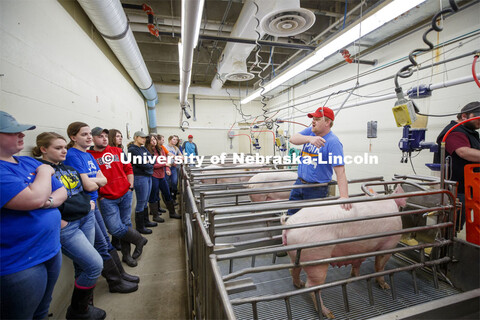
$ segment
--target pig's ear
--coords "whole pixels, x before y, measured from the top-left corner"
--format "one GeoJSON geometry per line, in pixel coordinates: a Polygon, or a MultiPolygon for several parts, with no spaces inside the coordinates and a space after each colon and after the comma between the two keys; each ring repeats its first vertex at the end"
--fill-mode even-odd
{"type": "Polygon", "coordinates": [[[395,194],[398,193],[403,193],[405,192],[401,186],[401,184],[398,184],[393,193],[395,194]]]}
{"type": "MultiPolygon", "coordinates": [[[[407,198],[398,198],[394,199],[397,205],[397,206],[401,207],[405,207],[406,206],[407,198]]],[[[399,183],[393,193],[394,194],[404,193],[404,191],[400,184],[399,183]]]]}

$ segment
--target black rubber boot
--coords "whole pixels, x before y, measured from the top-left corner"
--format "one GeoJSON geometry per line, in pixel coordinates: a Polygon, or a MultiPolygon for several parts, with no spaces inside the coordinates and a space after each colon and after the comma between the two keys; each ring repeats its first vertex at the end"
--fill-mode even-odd
{"type": "Polygon", "coordinates": [[[108,260],[104,260],[104,266],[102,272],[102,276],[106,278],[109,287],[109,291],[112,293],[118,292],[119,293],[130,293],[138,290],[138,284],[124,280],[121,275],[113,258],[108,260]]]}
{"type": "Polygon", "coordinates": [[[136,267],[138,265],[137,264],[136,260],[132,258],[131,253],[131,247],[130,242],[126,241],[121,239],[121,243],[122,261],[125,262],[128,266],[132,267],[136,267]]]}
{"type": "Polygon", "coordinates": [[[116,250],[119,251],[121,250],[121,246],[120,239],[114,236],[112,236],[112,238],[111,243],[116,250]]]}
{"type": "MultiPolygon", "coordinates": [[[[177,206],[178,205],[177,198],[178,191],[172,191],[171,194],[171,196],[173,200],[174,206],[177,206]]],[[[168,207],[167,205],[167,209],[168,211],[168,207]]]]}
{"type": "Polygon", "coordinates": [[[142,234],[151,234],[153,230],[145,228],[144,217],[144,211],[140,211],[142,212],[135,212],[135,216],[136,230],[142,234]]]}
{"type": "Polygon", "coordinates": [[[163,212],[164,213],[168,211],[166,210],[162,208],[161,209],[160,201],[157,202],[158,206],[158,211],[160,216],[163,212]]]}
{"type": "Polygon", "coordinates": [[[148,240],[135,230],[131,228],[130,227],[124,237],[124,240],[128,241],[130,243],[134,244],[136,247],[132,256],[133,259],[137,259],[142,254],[143,248],[146,244],[147,244],[148,240]]]}
{"type": "Polygon", "coordinates": [[[94,286],[88,289],[80,288],[75,284],[74,289],[72,294],[71,303],[67,310],[66,319],[83,319],[102,320],[106,318],[106,312],[101,309],[89,304],[92,299],[93,294],[94,286]]]}
{"type": "Polygon", "coordinates": [[[144,222],[144,226],[147,227],[154,227],[158,226],[158,224],[149,220],[149,217],[148,208],[145,208],[144,211],[144,216],[143,214],[144,222]]]}
{"type": "Polygon", "coordinates": [[[156,203],[149,203],[150,211],[151,212],[153,217],[152,220],[156,221],[157,222],[162,223],[166,221],[162,218],[161,218],[159,213],[158,212],[159,206],[159,202],[154,202],[156,203]]]}
{"type": "Polygon", "coordinates": [[[117,250],[111,250],[109,253],[116,265],[118,270],[120,273],[123,280],[134,283],[139,283],[141,279],[137,276],[131,275],[127,273],[124,269],[117,252],[115,251],[117,250]]]}
{"type": "Polygon", "coordinates": [[[169,212],[169,217],[172,218],[177,219],[181,219],[181,216],[176,213],[174,204],[173,200],[168,202],[167,201],[166,205],[169,212]]]}

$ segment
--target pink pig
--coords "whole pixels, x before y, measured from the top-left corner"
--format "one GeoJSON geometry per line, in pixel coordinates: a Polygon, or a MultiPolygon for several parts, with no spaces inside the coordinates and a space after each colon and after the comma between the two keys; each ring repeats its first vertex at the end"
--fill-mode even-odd
{"type": "MultiPolygon", "coordinates": [[[[209,179],[205,178],[200,180],[203,184],[215,184],[232,183],[245,182],[249,180],[251,176],[231,176],[233,177],[214,179],[209,179]]],[[[233,173],[239,173],[249,171],[248,169],[235,169],[235,167],[232,167],[232,170],[206,171],[202,171],[202,174],[207,174],[205,173],[219,175],[233,173]]],[[[204,168],[222,168],[223,166],[212,164],[204,168]]],[[[240,166],[235,166],[238,167],[242,167],[240,166]]]]}
{"type": "MultiPolygon", "coordinates": [[[[253,176],[248,182],[267,182],[285,180],[291,180],[293,181],[281,182],[264,183],[252,184],[248,185],[248,188],[252,189],[261,188],[272,188],[284,186],[293,186],[294,182],[297,177],[297,172],[266,172],[264,173],[259,173],[253,176]]],[[[284,192],[275,192],[259,194],[253,194],[249,195],[252,202],[267,201],[289,199],[290,193],[289,190],[284,192]]]]}
{"type": "MultiPolygon", "coordinates": [[[[283,245],[297,245],[371,234],[398,230],[402,229],[402,219],[398,216],[373,220],[369,220],[346,223],[335,225],[318,226],[307,228],[288,229],[283,231],[283,245]]],[[[398,206],[406,206],[406,198],[354,203],[350,211],[344,211],[339,205],[305,208],[290,217],[285,224],[290,225],[366,216],[378,214],[398,212],[398,206]]],[[[394,248],[402,235],[395,235],[386,237],[302,250],[300,262],[371,252],[390,249],[394,248]]],[[[328,264],[304,267],[307,277],[306,284],[301,281],[300,274],[302,268],[298,267],[290,270],[295,287],[310,287],[324,284],[327,274],[328,264]]],[[[340,267],[352,264],[351,276],[358,276],[361,263],[366,259],[357,259],[359,260],[343,261],[331,265],[340,267]]],[[[375,272],[383,271],[391,255],[380,255],[375,257],[375,272]]],[[[375,279],[382,289],[389,289],[389,285],[385,282],[384,277],[380,276],[375,279]]],[[[329,318],[335,317],[324,305],[320,295],[322,313],[329,318]]],[[[296,251],[288,251],[290,258],[294,263],[296,255],[296,251]]],[[[393,193],[403,193],[403,189],[399,185],[393,193]]],[[[312,293],[315,309],[318,310],[314,294],[312,293]]]]}

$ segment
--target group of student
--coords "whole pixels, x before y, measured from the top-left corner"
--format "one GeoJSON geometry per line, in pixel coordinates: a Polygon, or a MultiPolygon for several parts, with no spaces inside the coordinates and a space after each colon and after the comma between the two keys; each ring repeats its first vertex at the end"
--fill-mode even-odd
{"type": "MultiPolygon", "coordinates": [[[[160,208],[160,191],[171,219],[182,219],[175,211],[178,177],[176,164],[125,163],[121,161],[123,151],[121,131],[115,129],[93,128],[82,122],[72,122],[67,129],[68,140],[56,132],[43,132],[36,137],[36,145],[32,152],[34,157],[14,156],[24,148],[24,131],[36,129],[34,125],[20,124],[9,114],[0,110],[0,159],[1,247],[0,278],[1,282],[0,305],[2,319],[43,319],[47,317],[54,287],[60,272],[62,260],[61,252],[73,261],[75,276],[74,289],[66,315],[66,319],[103,319],[107,316],[105,311],[93,305],[93,291],[100,274],[106,278],[110,292],[130,293],[138,289],[139,277],[125,273],[121,260],[131,267],[135,267],[148,241],[142,234],[152,234],[151,228],[165,221],[160,215],[166,211],[160,208]],[[131,218],[133,190],[136,194],[135,225],[133,229],[131,218]],[[155,222],[149,221],[149,210],[152,215],[155,222]],[[117,253],[117,249],[121,250],[122,260],[117,253]],[[110,242],[109,233],[113,236],[110,242]]],[[[125,151],[134,155],[177,155],[181,153],[176,145],[179,137],[171,136],[167,146],[163,146],[165,137],[158,135],[148,135],[138,130],[125,151]]]]}

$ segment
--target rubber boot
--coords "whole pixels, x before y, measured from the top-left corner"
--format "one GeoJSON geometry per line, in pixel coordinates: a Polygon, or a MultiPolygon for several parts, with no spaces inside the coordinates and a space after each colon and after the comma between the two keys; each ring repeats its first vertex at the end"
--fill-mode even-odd
{"type": "Polygon", "coordinates": [[[162,218],[160,216],[158,212],[159,206],[159,202],[154,202],[156,203],[149,203],[150,211],[151,212],[153,217],[152,220],[153,220],[157,222],[162,223],[166,221],[162,218]]]}
{"type": "Polygon", "coordinates": [[[116,250],[119,251],[121,250],[121,246],[120,239],[114,236],[112,236],[112,238],[111,243],[116,250]]]}
{"type": "Polygon", "coordinates": [[[101,309],[89,304],[92,299],[93,295],[93,291],[95,286],[88,288],[78,287],[76,283],[72,294],[71,303],[67,310],[66,319],[83,319],[102,320],[106,318],[106,312],[101,309]]]}
{"type": "Polygon", "coordinates": [[[169,217],[172,218],[177,219],[181,219],[181,216],[176,213],[174,203],[172,199],[171,201],[167,202],[166,205],[169,212],[169,217]]]}
{"type": "Polygon", "coordinates": [[[109,253],[116,265],[118,270],[120,273],[123,280],[134,283],[139,283],[141,279],[137,276],[131,275],[127,273],[124,269],[117,252],[115,251],[117,250],[111,250],[109,253]]]}
{"type": "Polygon", "coordinates": [[[123,239],[128,242],[134,244],[136,247],[132,256],[133,259],[137,259],[142,253],[143,249],[143,247],[147,244],[148,240],[135,230],[131,228],[129,228],[127,232],[124,236],[123,239]]]}
{"type": "Polygon", "coordinates": [[[160,216],[161,214],[166,212],[168,210],[166,210],[162,208],[161,209],[160,201],[157,202],[158,206],[158,211],[160,216]]]}
{"type": "MultiPolygon", "coordinates": [[[[177,198],[178,191],[171,191],[171,196],[173,200],[174,206],[177,206],[178,205],[177,198]]],[[[167,209],[168,211],[168,207],[167,205],[167,209]]]]}
{"type": "Polygon", "coordinates": [[[136,267],[138,265],[137,264],[136,260],[132,258],[131,253],[131,247],[130,242],[126,241],[121,239],[121,243],[122,261],[125,262],[128,266],[132,267],[136,267]]]}
{"type": "Polygon", "coordinates": [[[109,291],[112,293],[118,292],[119,293],[130,293],[138,290],[138,284],[124,280],[113,258],[104,261],[104,266],[102,272],[102,276],[106,278],[109,287],[109,291]]]}
{"type": "Polygon", "coordinates": [[[153,230],[145,228],[144,217],[144,211],[140,211],[142,212],[135,212],[135,216],[136,230],[142,234],[151,234],[153,230]]]}
{"type": "Polygon", "coordinates": [[[147,227],[154,227],[158,226],[158,224],[149,220],[149,215],[148,210],[149,212],[148,208],[145,208],[144,211],[144,216],[143,214],[144,222],[144,226],[147,227]]]}

